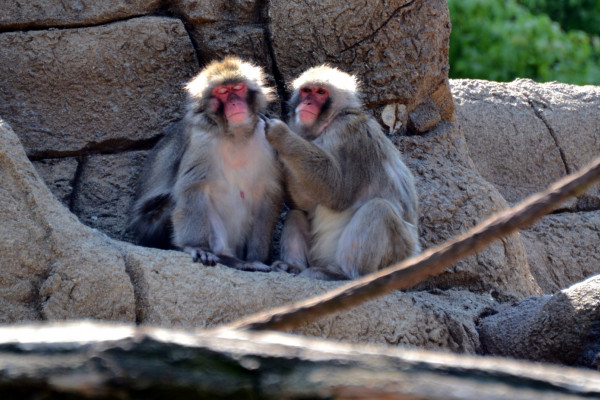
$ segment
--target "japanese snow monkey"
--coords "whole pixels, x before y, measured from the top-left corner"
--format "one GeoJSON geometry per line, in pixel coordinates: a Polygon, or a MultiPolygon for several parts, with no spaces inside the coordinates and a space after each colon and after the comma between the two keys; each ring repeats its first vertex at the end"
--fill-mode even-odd
{"type": "Polygon", "coordinates": [[[264,264],[268,261],[273,230],[279,213],[282,196],[281,167],[272,148],[265,137],[265,121],[258,116],[272,98],[272,90],[266,87],[262,69],[237,58],[229,57],[219,62],[212,62],[187,84],[187,103],[183,130],[167,137],[157,144],[140,179],[130,226],[140,244],[160,248],[178,248],[190,254],[194,260],[210,266],[218,262],[237,269],[256,271],[270,271],[271,267],[264,264]]]}
{"type": "Polygon", "coordinates": [[[293,92],[290,102],[291,115],[288,126],[277,120],[268,121],[267,139],[277,151],[283,164],[287,185],[293,204],[285,222],[281,239],[281,260],[273,264],[274,269],[305,275],[320,279],[353,279],[378,270],[420,252],[417,223],[418,203],[413,176],[401,159],[401,153],[384,134],[379,124],[362,110],[355,77],[337,69],[325,66],[308,69],[293,82],[293,92]]]}

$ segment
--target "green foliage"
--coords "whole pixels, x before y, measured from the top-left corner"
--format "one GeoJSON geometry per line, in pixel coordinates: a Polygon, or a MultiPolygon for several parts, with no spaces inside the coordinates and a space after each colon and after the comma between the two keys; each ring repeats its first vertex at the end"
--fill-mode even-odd
{"type": "Polygon", "coordinates": [[[547,14],[554,21],[558,22],[564,30],[580,30],[596,35],[600,34],[600,1],[596,0],[517,0],[522,4],[528,8],[533,14],[547,14]]]}
{"type": "Polygon", "coordinates": [[[558,23],[554,22],[546,15],[535,15],[514,0],[448,0],[453,31],[450,42],[450,77],[455,78],[478,78],[499,81],[510,81],[518,77],[528,77],[538,81],[556,80],[576,84],[600,84],[600,70],[598,63],[600,56],[600,39],[580,31],[563,31],[558,23]]]}

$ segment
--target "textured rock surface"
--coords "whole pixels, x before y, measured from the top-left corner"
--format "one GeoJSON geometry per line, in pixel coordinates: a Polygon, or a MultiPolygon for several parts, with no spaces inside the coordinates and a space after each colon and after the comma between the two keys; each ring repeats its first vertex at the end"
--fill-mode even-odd
{"type": "Polygon", "coordinates": [[[540,222],[529,229],[523,231],[521,235],[528,258],[531,271],[537,282],[545,293],[553,293],[568,286],[600,273],[600,211],[593,212],[565,213],[547,216],[540,222]]]}
{"type": "MultiPolygon", "coordinates": [[[[469,156],[464,136],[450,123],[444,123],[427,135],[398,137],[396,141],[403,153],[408,165],[414,173],[420,198],[420,226],[421,244],[424,249],[440,243],[464,232],[498,211],[507,207],[506,203],[497,190],[477,173],[469,156]]],[[[445,288],[458,286],[481,292],[490,292],[501,299],[518,298],[539,294],[540,290],[529,271],[524,250],[518,235],[512,235],[493,243],[483,251],[460,262],[445,273],[432,279],[420,287],[441,287],[445,288]]]]}
{"type": "MultiPolygon", "coordinates": [[[[513,203],[580,167],[600,152],[600,89],[520,80],[514,82],[452,81],[459,125],[453,125],[454,107],[449,88],[447,58],[450,29],[447,5],[443,0],[399,0],[358,2],[257,0],[216,1],[197,0],[91,2],[87,0],[16,1],[0,3],[0,115],[12,125],[39,173],[59,200],[95,231],[79,223],[43,186],[5,122],[0,127],[0,322],[86,317],[182,327],[212,327],[248,314],[320,293],[340,283],[313,281],[284,274],[250,274],[221,267],[207,268],[191,262],[185,254],[139,248],[107,237],[122,238],[138,166],[157,137],[180,127],[184,83],[205,63],[228,54],[236,54],[261,64],[282,96],[287,90],[284,82],[313,64],[326,62],[358,75],[363,84],[365,104],[396,133],[429,133],[394,138],[417,179],[422,213],[420,228],[424,249],[467,230],[508,203],[513,203]]],[[[350,311],[304,326],[298,332],[335,339],[406,345],[471,353],[482,350],[476,325],[481,317],[500,307],[495,300],[517,299],[555,291],[599,271],[600,193],[597,187],[532,228],[502,240],[421,286],[422,291],[397,292],[350,311]]],[[[581,341],[567,339],[564,362],[572,362],[572,350],[581,357],[581,341]]],[[[514,315],[514,326],[548,322],[542,318],[514,315]]],[[[575,297],[584,316],[595,305],[596,298],[575,297]]],[[[553,326],[572,325],[575,317],[568,313],[551,321],[553,326]]],[[[514,343],[495,341],[499,351],[510,353],[514,343]]],[[[581,364],[588,366],[595,350],[590,348],[581,364]]],[[[571,333],[587,326],[583,318],[571,333]]]]}
{"type": "Polygon", "coordinates": [[[448,83],[448,51],[450,28],[448,9],[445,1],[407,0],[352,2],[324,1],[274,0],[269,3],[268,14],[271,21],[270,30],[276,62],[284,80],[292,79],[309,66],[327,63],[357,74],[364,83],[365,103],[370,107],[395,102],[407,105],[408,117],[413,114],[417,121],[403,121],[402,130],[411,127],[414,132],[421,132],[432,127],[431,121],[453,120],[454,114],[448,83]]]}
{"type": "Polygon", "coordinates": [[[0,2],[0,29],[5,30],[10,29],[14,30],[27,28],[56,27],[91,25],[133,17],[152,12],[160,4],[160,0],[118,0],[114,1],[74,0],[11,0],[0,2]]]}
{"type": "Polygon", "coordinates": [[[180,20],[167,18],[147,17],[90,28],[1,33],[0,38],[0,77],[0,113],[12,126],[19,135],[29,156],[66,155],[88,150],[113,151],[130,147],[133,143],[154,138],[179,119],[184,97],[183,86],[197,68],[192,44],[180,20]]]}
{"type": "Polygon", "coordinates": [[[32,165],[27,159],[19,140],[7,124],[0,119],[0,242],[0,263],[2,274],[0,281],[0,322],[47,319],[88,318],[127,321],[133,321],[135,317],[135,304],[132,284],[125,270],[125,264],[119,252],[107,246],[108,239],[104,235],[78,223],[77,218],[59,203],[39,178],[32,165]]]}
{"type": "Polygon", "coordinates": [[[62,158],[60,159],[49,159],[32,162],[37,172],[41,177],[48,187],[57,198],[65,207],[69,207],[73,190],[78,164],[77,158],[62,158]]]}
{"type": "MultiPolygon", "coordinates": [[[[545,188],[560,177],[578,170],[600,153],[600,88],[592,86],[578,86],[555,83],[539,84],[529,80],[519,80],[509,83],[503,83],[475,80],[452,80],[451,85],[456,105],[457,122],[467,141],[471,157],[483,177],[497,186],[502,195],[512,204],[529,195],[545,188]]],[[[579,209],[599,209],[600,190],[597,186],[579,199],[579,209]]],[[[570,209],[574,208],[576,202],[570,202],[570,209]]]]}
{"type": "Polygon", "coordinates": [[[108,155],[97,155],[89,156],[82,164],[80,175],[80,183],[73,199],[73,211],[84,224],[102,231],[117,239],[121,239],[125,237],[130,207],[135,191],[137,177],[141,166],[147,155],[147,151],[132,151],[108,155]]]}
{"type": "MultiPolygon", "coordinates": [[[[171,327],[215,327],[235,320],[246,315],[307,298],[337,287],[344,282],[326,282],[280,273],[247,273],[220,266],[208,267],[192,263],[185,254],[147,249],[125,245],[123,250],[127,255],[127,265],[136,289],[136,297],[139,305],[137,318],[141,323],[171,327]]],[[[354,342],[367,342],[417,346],[433,349],[442,348],[460,352],[473,353],[479,350],[475,322],[479,316],[490,311],[496,304],[489,296],[456,290],[412,293],[396,292],[378,300],[367,303],[347,312],[331,315],[297,329],[295,333],[354,342]]]]}
{"type": "Polygon", "coordinates": [[[202,43],[200,54],[203,60],[219,59],[229,55],[234,55],[248,60],[263,66],[269,74],[271,70],[272,61],[268,51],[263,27],[252,25],[248,25],[230,26],[232,24],[225,22],[197,25],[191,32],[191,37],[198,43],[202,43]]]}
{"type": "MultiPolygon", "coordinates": [[[[509,203],[516,203],[531,194],[544,189],[556,180],[579,169],[600,154],[600,88],[592,86],[578,86],[555,83],[539,84],[523,79],[508,83],[501,83],[477,80],[450,80],[456,104],[457,125],[465,135],[471,158],[482,176],[496,186],[509,203]]],[[[544,293],[551,293],[600,272],[598,253],[600,230],[598,219],[600,188],[597,186],[559,208],[564,212],[547,217],[533,227],[522,232],[522,237],[532,274],[544,293]]]]}
{"type": "MultiPolygon", "coordinates": [[[[335,287],[341,283],[318,281],[282,273],[263,274],[238,271],[221,266],[207,267],[192,262],[189,256],[180,252],[149,249],[111,240],[101,233],[83,225],[63,207],[43,184],[25,155],[16,136],[6,123],[0,124],[0,177],[3,184],[0,188],[0,264],[3,272],[0,282],[0,322],[86,318],[131,321],[168,327],[214,327],[252,313],[309,297],[335,287]]],[[[300,328],[299,333],[347,341],[398,344],[471,353],[479,352],[479,340],[475,325],[480,315],[489,313],[496,303],[488,295],[457,291],[436,291],[431,293],[394,293],[339,315],[333,315],[300,328]]]]}
{"type": "Polygon", "coordinates": [[[174,0],[169,3],[172,8],[182,15],[184,19],[194,26],[198,26],[209,23],[230,21],[239,24],[248,24],[256,21],[261,5],[258,0],[178,0],[174,0]]]}
{"type": "Polygon", "coordinates": [[[599,327],[600,315],[600,275],[548,296],[528,299],[495,315],[483,319],[480,331],[482,343],[487,351],[492,354],[534,360],[592,367],[595,357],[600,353],[600,331],[599,327]]]}

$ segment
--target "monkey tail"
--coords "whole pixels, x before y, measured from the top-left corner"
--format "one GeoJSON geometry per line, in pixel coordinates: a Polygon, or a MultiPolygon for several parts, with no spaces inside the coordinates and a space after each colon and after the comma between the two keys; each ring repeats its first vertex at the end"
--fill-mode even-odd
{"type": "Polygon", "coordinates": [[[140,204],[134,212],[134,217],[129,225],[129,229],[134,235],[138,244],[143,246],[164,249],[173,249],[171,238],[173,230],[170,216],[173,208],[173,201],[170,193],[165,193],[148,199],[140,204]]]}

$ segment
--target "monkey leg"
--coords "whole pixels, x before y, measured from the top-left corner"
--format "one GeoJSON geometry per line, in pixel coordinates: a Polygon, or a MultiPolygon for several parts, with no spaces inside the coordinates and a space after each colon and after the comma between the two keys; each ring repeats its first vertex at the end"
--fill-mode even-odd
{"type": "Polygon", "coordinates": [[[298,274],[307,269],[309,265],[308,258],[308,245],[310,238],[310,224],[306,215],[303,211],[295,209],[289,212],[283,227],[280,241],[281,245],[280,260],[275,262],[272,266],[274,271],[282,271],[294,274],[298,274]]]}
{"type": "Polygon", "coordinates": [[[414,233],[414,228],[402,219],[400,211],[389,201],[382,199],[372,199],[360,207],[353,216],[341,235],[336,253],[336,263],[341,273],[351,280],[376,271],[415,254],[418,247],[417,239],[414,233]]]}
{"type": "Polygon", "coordinates": [[[268,262],[274,228],[279,215],[279,209],[281,205],[281,195],[279,190],[275,193],[270,193],[266,194],[259,205],[257,212],[246,240],[246,249],[245,260],[253,261],[268,262]]]}
{"type": "Polygon", "coordinates": [[[212,266],[220,260],[217,254],[233,255],[228,245],[227,233],[223,223],[211,204],[210,198],[203,193],[201,184],[196,183],[189,186],[181,192],[172,215],[173,235],[174,245],[190,254],[195,261],[199,261],[206,265],[212,266]]]}

